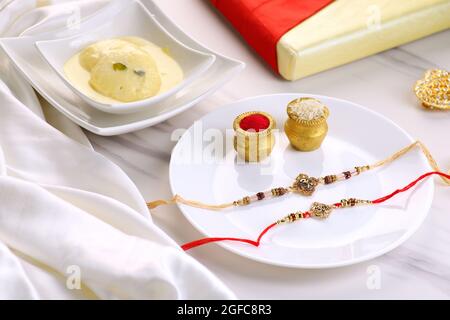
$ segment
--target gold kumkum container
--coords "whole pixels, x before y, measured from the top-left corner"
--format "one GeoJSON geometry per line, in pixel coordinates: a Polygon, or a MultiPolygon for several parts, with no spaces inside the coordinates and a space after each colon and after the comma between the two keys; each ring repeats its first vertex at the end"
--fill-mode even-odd
{"type": "Polygon", "coordinates": [[[318,149],[321,145],[328,132],[327,119],[329,115],[329,109],[318,100],[313,98],[300,98],[290,102],[287,107],[288,120],[286,121],[284,129],[287,136],[292,146],[296,149],[302,151],[312,151],[318,149]]]}
{"type": "Polygon", "coordinates": [[[235,132],[234,141],[234,147],[239,156],[247,162],[258,162],[264,159],[270,155],[273,149],[275,142],[275,138],[272,131],[276,126],[276,122],[270,114],[259,111],[252,111],[241,114],[234,120],[233,127],[235,132]]]}

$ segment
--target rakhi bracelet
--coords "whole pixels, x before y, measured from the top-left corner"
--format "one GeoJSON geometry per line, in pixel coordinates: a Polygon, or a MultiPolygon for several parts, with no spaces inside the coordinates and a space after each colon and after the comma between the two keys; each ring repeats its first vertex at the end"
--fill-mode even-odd
{"type": "Polygon", "coordinates": [[[407,191],[423,180],[433,175],[437,175],[445,179],[450,179],[450,174],[446,174],[442,172],[433,171],[422,175],[404,187],[393,192],[383,197],[373,200],[364,200],[353,198],[344,199],[339,202],[330,205],[317,202],[313,203],[308,211],[300,211],[292,213],[267,226],[260,234],[256,240],[238,238],[226,237],[204,238],[187,243],[181,246],[182,249],[186,251],[209,243],[227,241],[246,243],[256,247],[259,247],[262,238],[268,231],[279,225],[293,223],[302,220],[312,218],[323,220],[328,218],[335,209],[349,208],[357,206],[372,205],[380,204],[390,199],[396,195],[407,191]]]}
{"type": "MultiPolygon", "coordinates": [[[[274,188],[268,191],[259,192],[253,195],[244,197],[241,199],[228,203],[216,205],[208,204],[202,202],[185,199],[179,195],[175,195],[170,201],[163,200],[159,200],[147,203],[148,209],[153,209],[159,206],[173,204],[177,203],[208,210],[220,210],[232,207],[248,206],[253,203],[267,199],[281,197],[288,194],[293,193],[299,194],[305,196],[311,196],[316,190],[317,186],[332,184],[341,181],[345,181],[364,172],[386,165],[391,163],[410,151],[415,147],[419,147],[422,152],[426,157],[430,165],[434,171],[441,171],[431,154],[428,150],[419,140],[400,150],[389,157],[374,164],[370,165],[359,166],[349,171],[345,171],[339,174],[329,175],[317,178],[309,176],[303,173],[299,174],[291,186],[274,188]]],[[[450,178],[441,177],[445,184],[450,185],[450,178]]]]}
{"type": "Polygon", "coordinates": [[[370,165],[356,167],[350,171],[346,171],[340,174],[334,175],[329,175],[317,178],[308,176],[307,174],[302,173],[298,175],[293,184],[289,187],[282,187],[274,188],[268,191],[263,192],[259,192],[251,196],[247,196],[239,200],[233,202],[233,206],[245,206],[257,201],[260,201],[265,199],[284,196],[289,193],[298,193],[305,196],[311,196],[315,191],[317,186],[322,185],[328,185],[340,181],[347,180],[356,175],[358,175],[365,171],[372,169],[370,165]]]}

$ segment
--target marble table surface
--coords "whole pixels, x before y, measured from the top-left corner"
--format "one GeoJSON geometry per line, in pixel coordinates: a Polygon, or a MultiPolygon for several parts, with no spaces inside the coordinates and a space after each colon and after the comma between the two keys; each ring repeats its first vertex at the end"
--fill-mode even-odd
{"type": "MultiPolygon", "coordinates": [[[[148,200],[171,197],[168,179],[168,165],[175,142],[170,139],[172,131],[178,128],[187,128],[197,119],[222,105],[242,98],[269,93],[297,92],[327,95],[352,101],[368,107],[390,118],[413,136],[426,144],[443,168],[450,168],[450,112],[429,112],[420,107],[412,91],[413,83],[421,77],[426,69],[438,67],[450,70],[450,30],[445,31],[397,48],[294,82],[287,82],[275,76],[247,46],[235,31],[203,0],[156,0],[157,4],[190,35],[212,49],[245,62],[248,66],[240,75],[217,92],[191,109],[161,124],[133,133],[112,137],[102,137],[87,133],[95,149],[115,162],[128,174],[148,200]]],[[[349,267],[324,270],[303,270],[282,268],[257,263],[231,253],[216,245],[211,245],[191,251],[193,256],[209,268],[242,299],[336,299],[450,298],[450,189],[437,182],[433,205],[425,222],[416,234],[400,247],[377,259],[349,267]],[[374,275],[380,280],[373,283],[374,275]]],[[[154,221],[180,244],[201,237],[175,206],[155,209],[153,213],[154,221]]]]}

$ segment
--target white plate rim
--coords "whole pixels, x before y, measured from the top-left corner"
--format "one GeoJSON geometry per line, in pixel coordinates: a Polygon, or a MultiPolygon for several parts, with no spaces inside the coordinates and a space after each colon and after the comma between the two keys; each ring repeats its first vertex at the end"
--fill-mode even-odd
{"type": "MultiPolygon", "coordinates": [[[[362,257],[342,262],[326,264],[312,264],[302,265],[278,262],[245,253],[233,247],[232,243],[222,242],[217,242],[213,243],[239,256],[261,263],[281,267],[295,269],[327,269],[338,268],[357,264],[377,258],[391,251],[399,246],[409,239],[420,227],[427,217],[433,200],[435,187],[434,183],[428,183],[429,190],[425,205],[428,208],[415,225],[411,226],[402,236],[382,249],[362,257]]],[[[397,129],[412,143],[415,141],[409,133],[387,117],[377,112],[359,104],[343,99],[323,95],[295,92],[297,93],[285,93],[267,94],[249,97],[232,102],[220,107],[219,109],[215,110],[201,118],[197,121],[202,121],[204,117],[209,116],[213,113],[218,112],[222,109],[237,104],[259,99],[277,96],[303,96],[314,97],[318,99],[331,99],[352,105],[379,118],[393,126],[397,129]]],[[[184,211],[184,205],[176,203],[183,215],[195,229],[205,237],[214,236],[207,233],[189,214],[184,211]]],[[[172,174],[173,158],[172,155],[169,165],[169,183],[172,194],[177,194],[174,185],[174,178],[172,174]]],[[[184,135],[188,134],[192,127],[192,125],[180,138],[178,142],[173,149],[171,155],[175,154],[180,146],[184,135]]],[[[423,165],[429,167],[426,157],[422,154],[419,155],[423,165]]]]}

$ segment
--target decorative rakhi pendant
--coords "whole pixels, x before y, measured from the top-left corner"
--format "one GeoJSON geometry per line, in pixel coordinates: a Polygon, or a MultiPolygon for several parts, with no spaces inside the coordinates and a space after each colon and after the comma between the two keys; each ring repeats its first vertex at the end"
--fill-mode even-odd
{"type": "Polygon", "coordinates": [[[309,211],[303,212],[298,212],[292,213],[277,221],[276,224],[280,224],[291,223],[301,219],[314,218],[321,220],[327,219],[331,214],[334,209],[341,208],[345,208],[357,206],[362,205],[369,205],[374,203],[369,200],[364,200],[353,198],[343,199],[338,203],[331,205],[315,202],[311,206],[309,211]]]}
{"type": "Polygon", "coordinates": [[[293,185],[292,186],[292,190],[306,196],[311,196],[314,192],[317,186],[319,185],[320,181],[319,179],[312,177],[307,176],[309,175],[304,174],[300,174],[296,179],[293,185]]]}

